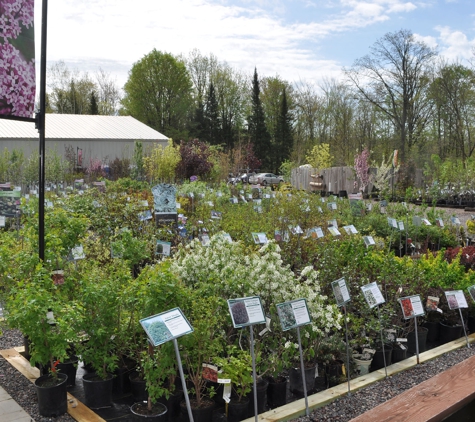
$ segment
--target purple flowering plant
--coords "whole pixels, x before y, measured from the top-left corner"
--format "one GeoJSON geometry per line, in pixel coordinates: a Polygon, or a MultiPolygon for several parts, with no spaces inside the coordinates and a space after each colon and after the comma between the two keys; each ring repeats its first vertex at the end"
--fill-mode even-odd
{"type": "Polygon", "coordinates": [[[33,28],[34,14],[34,0],[0,0],[0,115],[11,115],[19,117],[33,117],[36,88],[34,49],[34,32],[33,28]]]}

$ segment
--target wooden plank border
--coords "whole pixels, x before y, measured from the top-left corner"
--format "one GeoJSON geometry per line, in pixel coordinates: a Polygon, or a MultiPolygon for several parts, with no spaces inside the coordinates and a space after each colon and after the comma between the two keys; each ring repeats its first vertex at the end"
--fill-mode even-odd
{"type": "MultiPolygon", "coordinates": [[[[305,415],[305,401],[303,398],[286,405],[261,414],[257,417],[259,422],[283,422],[292,420],[305,415]]],[[[336,386],[312,395],[308,397],[308,404],[311,411],[329,404],[339,398],[348,394],[348,383],[343,383],[336,386]]],[[[466,339],[463,337],[459,339],[430,350],[419,355],[421,363],[431,360],[446,353],[466,346],[466,339]]],[[[351,391],[354,392],[386,378],[384,368],[350,380],[351,391]]],[[[396,374],[417,365],[417,361],[415,356],[400,362],[396,363],[387,367],[388,376],[396,374]]],[[[469,343],[475,343],[475,334],[469,336],[469,343]]],[[[247,419],[241,422],[255,422],[255,417],[247,419]]]]}
{"type": "MultiPolygon", "coordinates": [[[[24,351],[23,347],[11,348],[13,349],[0,350],[0,354],[16,369],[23,375],[33,383],[40,375],[39,369],[31,366],[28,360],[24,358],[20,353],[24,351]]],[[[78,422],[106,422],[106,421],[69,393],[68,394],[68,414],[78,422]]]]}

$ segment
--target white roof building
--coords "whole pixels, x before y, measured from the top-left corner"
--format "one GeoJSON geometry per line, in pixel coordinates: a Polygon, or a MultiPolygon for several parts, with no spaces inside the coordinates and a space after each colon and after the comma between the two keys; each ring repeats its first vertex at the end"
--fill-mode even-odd
{"type": "MultiPolygon", "coordinates": [[[[134,141],[142,142],[144,151],[157,144],[166,145],[168,141],[168,137],[142,123],[131,116],[72,115],[66,114],[46,114],[45,119],[45,135],[46,151],[53,149],[64,156],[66,147],[72,147],[75,153],[81,151],[82,159],[82,165],[86,167],[90,159],[99,158],[104,164],[117,158],[132,158],[134,149],[134,141]]],[[[22,149],[26,158],[33,152],[39,150],[39,134],[34,123],[4,119],[0,119],[0,151],[6,148],[10,151],[14,149],[22,149]]]]}

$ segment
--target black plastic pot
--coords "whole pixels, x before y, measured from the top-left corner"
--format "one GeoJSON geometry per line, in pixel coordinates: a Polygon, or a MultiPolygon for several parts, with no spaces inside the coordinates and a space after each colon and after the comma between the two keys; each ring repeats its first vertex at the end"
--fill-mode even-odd
{"type": "Polygon", "coordinates": [[[140,402],[147,401],[148,397],[146,389],[146,381],[140,377],[139,373],[133,370],[129,375],[130,388],[134,402],[140,402]]]}
{"type": "Polygon", "coordinates": [[[374,371],[379,369],[384,368],[384,364],[386,363],[386,367],[390,365],[391,365],[392,359],[392,352],[393,350],[392,345],[388,344],[384,344],[384,357],[383,355],[383,351],[382,347],[379,347],[376,351],[373,357],[373,359],[371,365],[371,371],[374,371]]]}
{"type": "MultiPolygon", "coordinates": [[[[303,380],[301,370],[296,368],[291,368],[289,372],[290,390],[293,393],[297,395],[304,395],[303,384],[303,380]]],[[[316,366],[311,366],[313,367],[305,368],[305,377],[307,394],[310,394],[314,390],[315,384],[315,380],[316,366]]]]}
{"type": "Polygon", "coordinates": [[[440,322],[438,321],[426,321],[422,326],[428,329],[427,338],[427,343],[435,343],[439,341],[440,326],[440,322]]]}
{"type": "Polygon", "coordinates": [[[38,400],[39,412],[42,416],[51,417],[57,417],[67,412],[67,374],[57,374],[58,382],[55,382],[53,377],[50,375],[43,375],[35,380],[35,384],[38,400]]]}
{"type": "Polygon", "coordinates": [[[68,361],[58,363],[57,368],[62,374],[66,374],[68,378],[67,381],[67,387],[71,387],[76,385],[76,378],[78,362],[78,357],[76,356],[71,356],[68,361]]]}
{"type": "MultiPolygon", "coordinates": [[[[418,327],[418,341],[419,353],[426,351],[426,345],[428,333],[428,329],[424,327],[418,327]]],[[[407,336],[407,341],[408,353],[410,356],[416,354],[416,344],[415,331],[411,331],[407,336]]]]}
{"type": "Polygon", "coordinates": [[[275,379],[273,378],[268,380],[269,384],[268,383],[267,396],[267,401],[270,408],[274,408],[282,406],[287,403],[287,379],[284,377],[279,377],[275,379]]]}
{"type": "Polygon", "coordinates": [[[151,413],[147,411],[147,402],[139,402],[132,405],[130,409],[133,416],[133,421],[140,422],[165,422],[168,420],[167,409],[165,405],[161,403],[157,403],[153,404],[151,413]]]}
{"type": "Polygon", "coordinates": [[[182,390],[175,390],[175,392],[169,396],[169,398],[162,397],[158,399],[158,402],[165,404],[167,408],[168,421],[171,422],[178,420],[180,413],[180,403],[183,399],[184,394],[182,390]]]}
{"type": "Polygon", "coordinates": [[[89,373],[82,376],[85,399],[85,403],[89,408],[94,409],[109,407],[112,405],[112,397],[113,377],[110,373],[107,378],[103,379],[94,373],[89,373]]]}
{"type": "Polygon", "coordinates": [[[462,335],[463,327],[460,325],[452,325],[454,326],[443,324],[445,323],[440,322],[439,333],[439,342],[441,345],[458,339],[463,336],[462,335]]]}
{"type": "Polygon", "coordinates": [[[391,358],[392,363],[396,363],[405,360],[407,357],[407,346],[404,350],[398,345],[394,345],[393,348],[391,358]]]}
{"type": "MultiPolygon", "coordinates": [[[[192,406],[191,410],[194,422],[207,422],[211,421],[213,412],[215,408],[215,402],[211,400],[206,401],[207,406],[203,406],[198,408],[192,406]]],[[[181,417],[180,421],[189,422],[188,413],[185,400],[180,402],[181,413],[181,417]]]]}
{"type": "Polygon", "coordinates": [[[118,368],[114,371],[113,388],[113,392],[114,396],[118,396],[121,397],[127,395],[131,392],[131,385],[129,376],[135,369],[136,365],[135,361],[129,360],[125,364],[118,368]]]}
{"type": "Polygon", "coordinates": [[[240,422],[240,421],[248,418],[248,409],[250,404],[250,400],[246,397],[242,397],[241,401],[236,401],[238,400],[232,398],[228,405],[228,422],[240,422]]]}
{"type": "Polygon", "coordinates": [[[327,381],[328,386],[331,387],[339,385],[343,375],[343,362],[341,361],[335,361],[325,366],[325,369],[327,381]]]}
{"type": "MultiPolygon", "coordinates": [[[[261,379],[256,383],[257,391],[257,404],[258,414],[265,412],[267,403],[267,392],[269,383],[266,379],[261,379]]],[[[248,395],[249,400],[248,413],[248,417],[254,416],[254,392],[253,387],[248,395]]]]}

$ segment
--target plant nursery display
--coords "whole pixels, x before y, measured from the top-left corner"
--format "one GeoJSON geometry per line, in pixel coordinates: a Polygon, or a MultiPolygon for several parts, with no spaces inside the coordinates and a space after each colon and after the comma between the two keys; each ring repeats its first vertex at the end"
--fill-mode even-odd
{"type": "MultiPolygon", "coordinates": [[[[231,184],[211,187],[200,180],[160,189],[123,180],[99,187],[48,191],[45,221],[46,259],[39,263],[37,253],[38,200],[34,195],[21,197],[21,225],[7,215],[5,227],[0,227],[0,268],[1,298],[7,325],[20,330],[29,342],[30,361],[51,378],[58,375],[57,367],[75,356],[93,370],[84,379],[85,387],[92,378],[108,382],[123,368],[134,369],[145,385],[147,402],[138,404],[131,412],[156,406],[163,420],[179,420],[180,405],[170,403],[173,398],[189,395],[193,415],[224,405],[223,388],[218,378],[230,378],[233,392],[229,402],[244,402],[255,384],[266,385],[269,405],[278,406],[277,382],[303,369],[313,371],[306,379],[323,378],[325,387],[365,373],[379,355],[378,348],[404,350],[410,340],[410,332],[432,322],[460,325],[462,337],[468,316],[475,310],[475,272],[470,263],[475,253],[461,244],[460,226],[450,223],[450,217],[433,208],[387,201],[384,207],[371,206],[371,199],[331,197],[325,207],[320,195],[294,190],[282,191],[231,184]],[[156,207],[166,203],[178,215],[169,223],[157,220],[156,207]],[[173,343],[178,345],[187,382],[182,384],[173,343]],[[219,367],[223,372],[212,381],[203,368],[219,367]],[[63,271],[63,280],[55,283],[51,277],[57,270],[63,271]],[[179,318],[193,328],[180,332],[179,318]]],[[[111,403],[111,393],[98,405],[99,393],[85,403],[95,409],[111,403]]],[[[309,393],[318,388],[308,384],[309,393]]],[[[438,337],[431,345],[444,341],[438,337]]],[[[294,383],[292,390],[301,395],[294,383]]]]}

